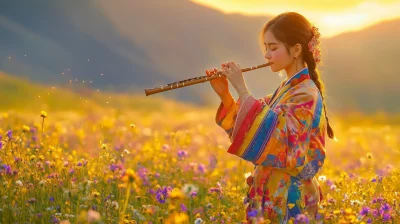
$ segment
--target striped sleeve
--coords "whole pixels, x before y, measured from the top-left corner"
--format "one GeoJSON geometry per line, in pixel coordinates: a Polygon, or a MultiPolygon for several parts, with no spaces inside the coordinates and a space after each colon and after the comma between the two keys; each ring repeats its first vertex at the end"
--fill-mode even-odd
{"type": "MultiPolygon", "coordinates": [[[[216,114],[215,119],[216,123],[222,128],[223,128],[228,135],[232,143],[234,137],[237,133],[238,128],[234,128],[238,126],[239,128],[245,117],[244,114],[247,114],[249,109],[248,105],[250,105],[254,102],[254,98],[246,98],[242,104],[239,99],[239,97],[236,101],[232,101],[232,104],[226,107],[224,105],[221,101],[216,114]],[[240,111],[240,116],[238,117],[240,111]],[[234,132],[235,129],[235,134],[234,132]]],[[[263,97],[257,100],[263,104],[267,103],[271,98],[272,94],[263,97]]]]}
{"type": "Polygon", "coordinates": [[[247,114],[238,116],[246,116],[238,128],[238,130],[227,152],[238,156],[257,165],[261,164],[266,166],[270,166],[283,169],[295,176],[300,172],[306,163],[306,151],[309,145],[309,134],[318,99],[318,95],[314,90],[306,89],[305,91],[301,89],[286,96],[273,110],[268,104],[264,104],[258,100],[253,100],[251,104],[247,105],[250,109],[248,110],[247,114]]]}

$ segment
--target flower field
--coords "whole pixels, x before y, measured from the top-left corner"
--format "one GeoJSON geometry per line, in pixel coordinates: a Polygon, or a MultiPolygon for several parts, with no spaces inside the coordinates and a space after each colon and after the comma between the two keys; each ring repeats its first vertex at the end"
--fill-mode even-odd
{"type": "MultiPolygon", "coordinates": [[[[227,134],[214,123],[216,108],[199,111],[136,113],[129,111],[95,111],[83,113],[41,111],[27,112],[5,112],[0,115],[0,223],[190,223],[245,223],[245,199],[247,187],[244,177],[254,170],[252,165],[225,152],[229,145],[227,134]]],[[[317,175],[324,197],[314,221],[308,214],[300,215],[290,223],[399,223],[400,180],[398,166],[400,159],[400,129],[398,125],[351,123],[336,118],[332,123],[337,140],[327,139],[327,158],[323,168],[317,175]]],[[[254,223],[274,223],[274,220],[252,214],[254,223]]]]}

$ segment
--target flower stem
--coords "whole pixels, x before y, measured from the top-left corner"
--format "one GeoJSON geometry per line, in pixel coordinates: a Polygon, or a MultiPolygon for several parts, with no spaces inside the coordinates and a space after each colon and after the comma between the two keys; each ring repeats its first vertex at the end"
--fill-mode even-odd
{"type": "Polygon", "coordinates": [[[126,198],[124,204],[123,209],[120,215],[120,220],[124,221],[123,220],[125,215],[125,213],[128,203],[130,195],[130,192],[131,184],[132,183],[128,182],[126,192],[126,198]]]}

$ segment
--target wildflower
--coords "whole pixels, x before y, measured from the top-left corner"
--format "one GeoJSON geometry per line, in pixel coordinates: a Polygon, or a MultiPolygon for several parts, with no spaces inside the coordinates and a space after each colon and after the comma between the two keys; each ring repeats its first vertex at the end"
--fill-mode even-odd
{"type": "Polygon", "coordinates": [[[322,175],[318,177],[318,180],[322,182],[325,182],[326,178],[327,179],[325,175],[322,175]]]}
{"type": "Polygon", "coordinates": [[[189,156],[187,155],[189,155],[187,151],[183,150],[179,150],[178,153],[178,157],[181,158],[185,158],[189,156]]]}
{"type": "Polygon", "coordinates": [[[367,153],[367,157],[368,159],[372,159],[373,157],[372,153],[368,152],[370,153],[367,153]]]}
{"type": "Polygon", "coordinates": [[[391,214],[389,213],[385,213],[383,216],[383,221],[389,221],[391,218],[391,214]]]}
{"type": "Polygon", "coordinates": [[[10,131],[7,131],[7,136],[9,139],[10,141],[12,138],[12,130],[8,130],[10,131]]]}
{"type": "Polygon", "coordinates": [[[111,206],[117,210],[118,210],[119,206],[118,202],[116,201],[112,201],[112,202],[111,206]]]}
{"type": "Polygon", "coordinates": [[[23,185],[22,181],[18,180],[14,183],[18,186],[23,186],[23,185]]]}
{"type": "Polygon", "coordinates": [[[29,199],[25,202],[32,204],[36,202],[37,200],[35,198],[31,198],[29,199]]]}
{"type": "Polygon", "coordinates": [[[101,219],[100,214],[100,213],[91,209],[89,209],[89,211],[87,213],[87,219],[90,223],[92,222],[99,221],[101,219]]]}
{"type": "Polygon", "coordinates": [[[163,188],[157,189],[156,196],[157,201],[163,204],[164,203],[165,203],[168,193],[171,189],[169,186],[168,188],[164,186],[163,188]]]}
{"type": "Polygon", "coordinates": [[[201,224],[205,222],[199,217],[198,219],[197,217],[194,223],[195,224],[201,224]]]}
{"type": "Polygon", "coordinates": [[[29,132],[30,131],[30,127],[25,125],[24,124],[22,130],[23,128],[23,132],[29,132]]]}
{"type": "Polygon", "coordinates": [[[369,211],[370,213],[370,209],[371,208],[367,207],[364,206],[360,212],[359,214],[363,216],[366,215],[368,215],[369,211]]]}
{"type": "Polygon", "coordinates": [[[184,194],[182,193],[180,189],[176,188],[174,188],[168,195],[170,199],[177,199],[179,200],[184,199],[184,194]]]}
{"type": "Polygon", "coordinates": [[[247,214],[249,218],[256,217],[258,213],[259,212],[255,209],[252,209],[252,210],[247,213],[247,214]]]}
{"type": "Polygon", "coordinates": [[[205,165],[203,164],[199,164],[198,167],[198,171],[201,173],[205,173],[206,169],[205,165]]]}
{"type": "Polygon", "coordinates": [[[298,222],[305,223],[309,223],[309,221],[308,217],[304,214],[298,214],[297,216],[296,214],[295,222],[298,223],[298,222]]]}
{"type": "Polygon", "coordinates": [[[43,119],[47,117],[48,116],[46,111],[41,111],[40,115],[43,119]]]}
{"type": "Polygon", "coordinates": [[[386,212],[390,211],[391,209],[390,205],[387,203],[383,203],[381,206],[379,212],[380,210],[380,214],[384,214],[386,212]]]}
{"type": "Polygon", "coordinates": [[[92,192],[92,196],[96,197],[100,196],[100,193],[97,191],[95,190],[92,192]]]}
{"type": "Polygon", "coordinates": [[[182,202],[181,205],[181,212],[187,212],[187,208],[182,202]]]}
{"type": "Polygon", "coordinates": [[[130,183],[138,181],[139,179],[136,173],[131,169],[127,169],[125,172],[125,173],[122,178],[122,181],[126,182],[130,182],[130,183]]]}
{"type": "Polygon", "coordinates": [[[187,214],[184,213],[174,212],[172,213],[171,213],[169,217],[165,220],[165,224],[184,224],[189,222],[189,218],[187,214]]]}
{"type": "Polygon", "coordinates": [[[197,195],[198,189],[198,187],[194,185],[190,184],[186,184],[182,187],[182,191],[187,195],[193,196],[191,195],[193,194],[197,195]]]}

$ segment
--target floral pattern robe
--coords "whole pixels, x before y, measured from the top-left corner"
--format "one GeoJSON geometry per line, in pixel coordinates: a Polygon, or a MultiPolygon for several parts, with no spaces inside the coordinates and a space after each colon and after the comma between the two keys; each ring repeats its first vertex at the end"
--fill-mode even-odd
{"type": "Polygon", "coordinates": [[[242,103],[238,100],[225,108],[221,101],[215,119],[216,123],[225,130],[231,142],[228,152],[253,163],[255,167],[253,174],[246,179],[249,186],[247,211],[257,210],[259,214],[262,213],[264,217],[279,223],[285,223],[291,218],[306,211],[309,206],[317,205],[322,198],[322,193],[315,175],[323,165],[325,158],[325,147],[326,121],[320,92],[316,85],[311,78],[306,67],[277,88],[275,92],[257,100],[251,95],[242,103]]]}

